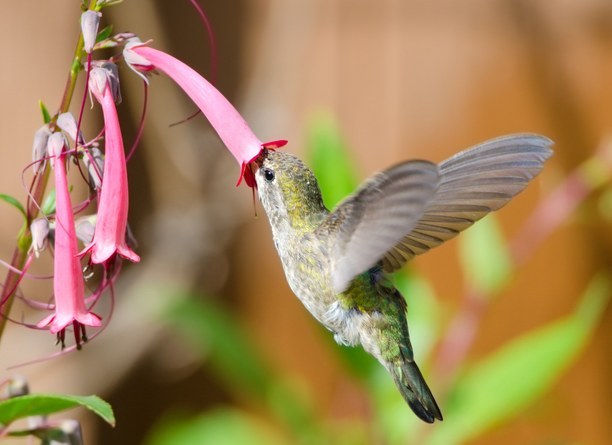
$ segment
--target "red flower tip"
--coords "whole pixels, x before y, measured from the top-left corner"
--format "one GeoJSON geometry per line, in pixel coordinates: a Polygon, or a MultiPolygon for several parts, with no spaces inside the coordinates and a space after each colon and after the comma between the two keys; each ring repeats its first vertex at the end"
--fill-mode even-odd
{"type": "Polygon", "coordinates": [[[289,142],[286,140],[278,140],[274,141],[268,142],[262,144],[262,148],[275,150],[276,149],[280,148],[286,145],[289,142]]]}
{"type": "Polygon", "coordinates": [[[243,179],[247,185],[252,188],[256,188],[256,183],[253,171],[253,166],[265,150],[274,150],[284,146],[289,142],[286,140],[276,140],[271,142],[262,143],[260,150],[254,157],[247,162],[241,163],[241,169],[239,177],[235,187],[237,187],[241,184],[243,179]]]}

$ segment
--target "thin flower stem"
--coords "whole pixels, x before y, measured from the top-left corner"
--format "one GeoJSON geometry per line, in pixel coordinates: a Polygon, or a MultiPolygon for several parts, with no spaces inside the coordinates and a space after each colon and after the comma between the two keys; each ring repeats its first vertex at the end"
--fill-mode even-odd
{"type": "MultiPolygon", "coordinates": [[[[14,271],[23,269],[26,262],[31,241],[30,224],[39,214],[39,207],[37,203],[42,201],[45,194],[50,174],[50,168],[48,164],[42,173],[34,176],[31,197],[28,201],[27,210],[27,222],[19,237],[11,262],[12,268],[8,271],[0,297],[0,301],[4,302],[0,308],[0,341],[2,336],[14,298],[16,288],[21,278],[21,274],[14,271]]],[[[50,122],[53,127],[58,115],[68,111],[72,100],[78,76],[81,71],[81,60],[84,53],[83,49],[84,43],[82,34],[80,33],[74,53],[68,77],[58,112],[50,122]]],[[[97,6],[97,0],[90,0],[88,10],[95,10],[97,6]]]]}

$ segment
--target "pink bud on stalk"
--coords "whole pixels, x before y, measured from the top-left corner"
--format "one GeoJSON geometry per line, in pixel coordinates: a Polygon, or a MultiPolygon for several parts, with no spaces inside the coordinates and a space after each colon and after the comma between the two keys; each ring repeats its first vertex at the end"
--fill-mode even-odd
{"type": "Polygon", "coordinates": [[[60,131],[49,136],[48,148],[48,154],[53,159],[56,195],[55,237],[54,248],[54,290],[55,312],[38,323],[37,326],[41,328],[48,326],[51,333],[58,334],[58,338],[63,344],[66,326],[73,325],[75,338],[78,348],[82,339],[86,339],[85,334],[85,325],[97,327],[101,325],[100,317],[88,311],[85,305],[84,292],[84,279],[80,262],[78,258],[77,241],[75,230],[73,211],[68,187],[65,162],[66,156],[65,148],[67,144],[65,137],[60,131]]]}
{"type": "Polygon", "coordinates": [[[91,261],[95,264],[105,263],[117,254],[134,262],[140,261],[140,257],[127,246],[126,239],[126,232],[129,201],[127,171],[123,142],[115,102],[115,98],[118,93],[117,78],[110,69],[98,67],[94,67],[91,71],[89,85],[89,90],[100,104],[102,108],[105,127],[105,153],[102,183],[100,191],[97,216],[97,221],[93,241],[83,250],[82,255],[91,251],[91,261]]]}
{"type": "Polygon", "coordinates": [[[244,178],[248,186],[255,187],[255,181],[249,166],[259,155],[263,148],[276,148],[284,146],[287,141],[282,140],[266,143],[262,143],[253,133],[243,118],[224,96],[196,71],[177,59],[161,51],[149,47],[137,39],[131,39],[126,45],[124,51],[124,58],[128,65],[146,80],[142,74],[158,69],[166,74],[175,81],[196,104],[209,121],[223,142],[237,160],[241,167],[241,173],[238,183],[244,178]]]}

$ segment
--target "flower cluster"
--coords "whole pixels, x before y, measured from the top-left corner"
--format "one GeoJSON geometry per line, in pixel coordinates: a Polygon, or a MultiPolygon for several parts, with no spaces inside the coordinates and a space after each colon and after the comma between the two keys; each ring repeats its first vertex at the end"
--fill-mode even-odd
{"type": "Polygon", "coordinates": [[[248,186],[256,187],[251,166],[264,148],[279,148],[287,141],[263,143],[256,137],[242,117],[223,95],[199,74],[181,61],[144,43],[132,34],[119,34],[112,36],[106,30],[98,31],[102,15],[99,9],[85,11],[81,16],[82,46],[80,55],[83,71],[87,74],[88,95],[101,106],[104,122],[103,130],[91,140],[87,140],[81,129],[81,120],[85,110],[81,108],[78,120],[70,113],[62,109],[35,133],[33,148],[33,164],[35,181],[51,167],[56,188],[55,205],[49,210],[36,205],[44,215],[31,221],[29,227],[31,235],[30,258],[37,257],[52,243],[54,260],[53,293],[54,302],[44,307],[52,312],[37,324],[37,328],[48,328],[64,346],[66,329],[72,327],[77,348],[87,339],[85,328],[102,326],[102,317],[93,312],[94,306],[104,291],[112,286],[118,275],[122,261],[140,262],[140,258],[134,251],[127,238],[129,205],[128,176],[124,141],[116,107],[121,99],[117,63],[124,62],[148,84],[147,74],[153,71],[163,72],[176,82],[200,109],[240,165],[239,185],[243,178],[248,186]],[[90,197],[76,206],[72,203],[67,168],[72,163],[87,174],[90,197]],[[86,295],[84,267],[93,270],[98,267],[103,272],[97,288],[90,295],[86,295]],[[122,53],[105,60],[95,60],[96,51],[103,48],[122,48],[122,53]]]}

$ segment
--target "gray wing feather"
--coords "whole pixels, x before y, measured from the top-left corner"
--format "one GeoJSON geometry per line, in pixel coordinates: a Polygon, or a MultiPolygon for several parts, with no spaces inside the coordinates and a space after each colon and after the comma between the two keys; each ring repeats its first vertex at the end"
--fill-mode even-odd
{"type": "Polygon", "coordinates": [[[395,166],[373,176],[361,185],[357,191],[342,202],[330,213],[317,230],[322,239],[328,236],[332,266],[333,287],[336,293],[342,293],[356,276],[366,271],[373,266],[409,232],[413,229],[421,217],[428,203],[432,198],[438,185],[438,166],[427,161],[409,161],[395,166]]]}
{"type": "Polygon", "coordinates": [[[504,206],[510,199],[523,190],[534,177],[542,170],[544,162],[552,155],[551,140],[543,136],[528,134],[518,134],[493,139],[477,145],[457,154],[439,165],[440,181],[438,188],[418,221],[410,232],[382,258],[383,269],[388,272],[396,270],[413,257],[429,250],[452,238],[488,213],[504,206]]]}

